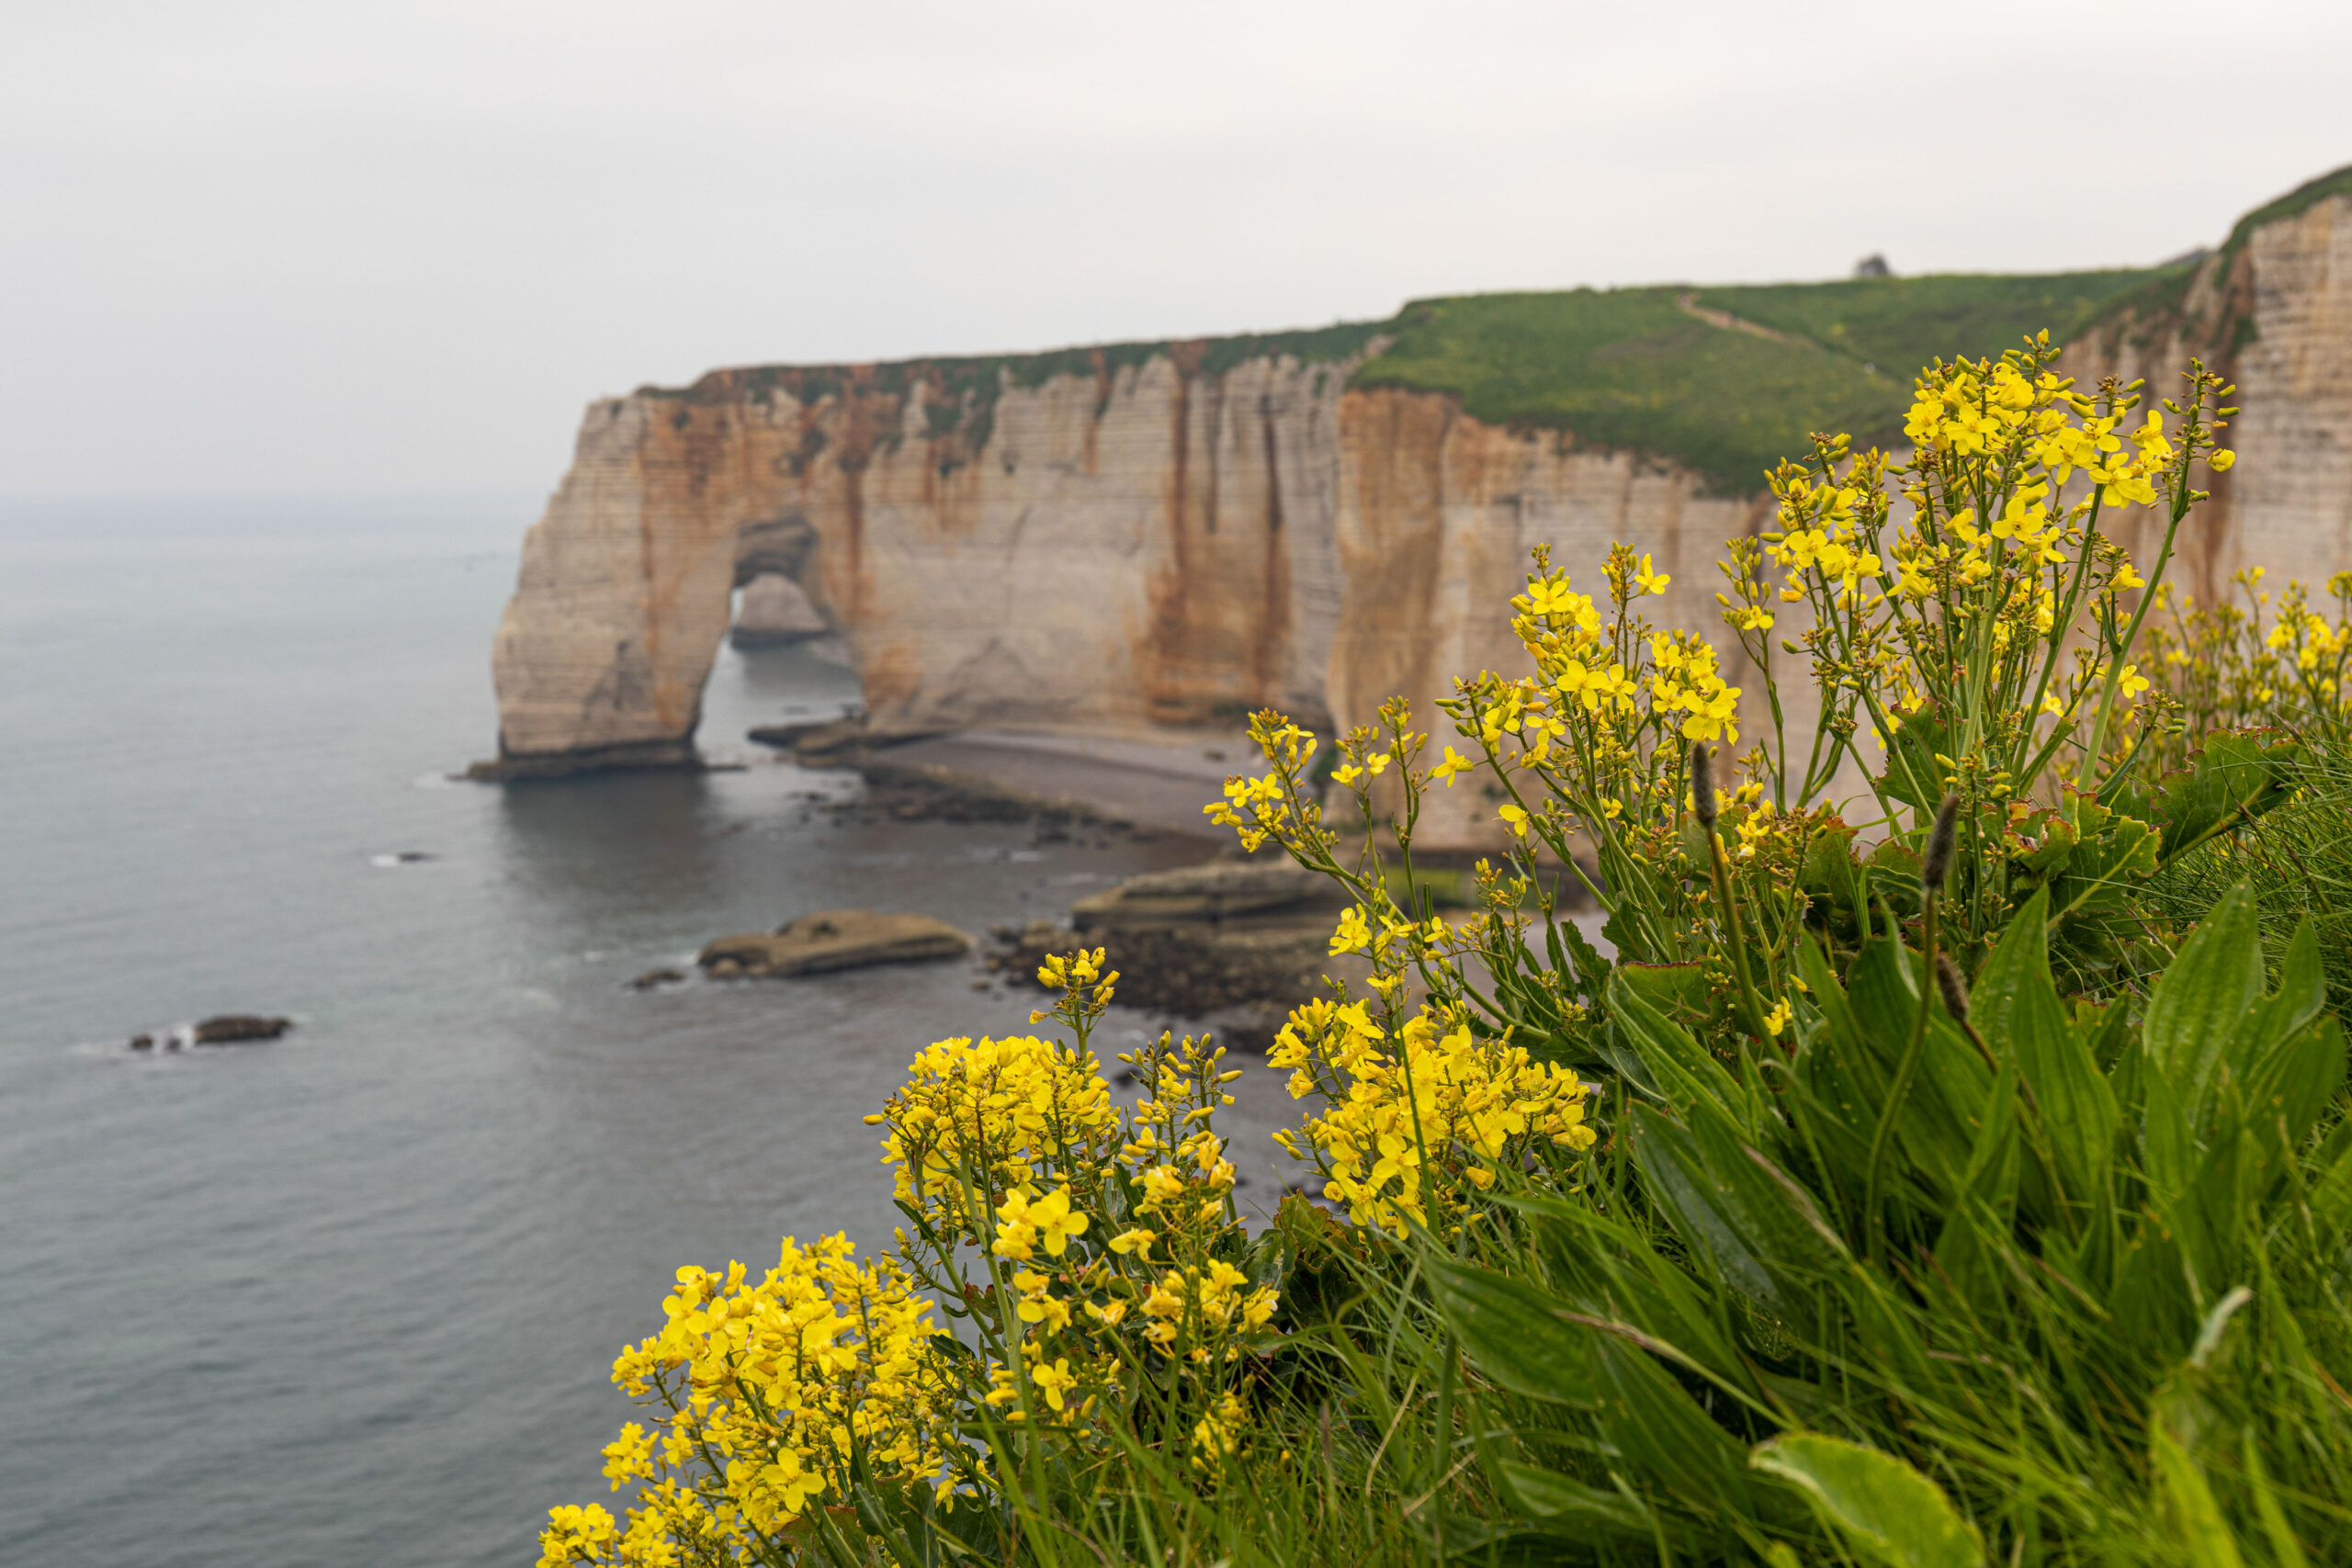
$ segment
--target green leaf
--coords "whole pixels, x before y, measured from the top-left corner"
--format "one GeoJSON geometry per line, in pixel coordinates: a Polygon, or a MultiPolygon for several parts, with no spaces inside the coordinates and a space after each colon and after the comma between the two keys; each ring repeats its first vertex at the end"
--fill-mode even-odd
{"type": "Polygon", "coordinates": [[[1879,785],[1887,795],[1931,814],[1945,794],[1946,768],[1936,761],[1936,753],[1956,754],[1940,714],[1932,709],[1902,718],[1886,744],[1887,770],[1879,785]]]}
{"type": "Polygon", "coordinates": [[[1657,1011],[1681,1025],[1703,1023],[1714,1015],[1715,1006],[1703,964],[1696,961],[1677,964],[1653,964],[1631,962],[1622,964],[1618,972],[1624,984],[1657,1011]]]}
{"type": "Polygon", "coordinates": [[[1819,1434],[1794,1433],[1768,1441],[1752,1451],[1750,1464],[1793,1484],[1849,1548],[1892,1568],[1977,1568],[1985,1561],[1982,1539],[1975,1526],[1960,1516],[1940,1488],[1900,1459],[1883,1451],[1819,1434]]]}
{"type": "Polygon", "coordinates": [[[1566,1475],[1512,1461],[1502,1461],[1497,1468],[1521,1512],[1544,1521],[1547,1526],[1574,1533],[1600,1529],[1649,1538],[1654,1532],[1653,1512],[1638,1498],[1615,1490],[1603,1490],[1566,1475]]]}
{"type": "Polygon", "coordinates": [[[1588,1329],[1563,1320],[1551,1295],[1531,1284],[1487,1269],[1431,1260],[1428,1265],[1437,1300],[1472,1361],[1502,1387],[1527,1396],[1589,1409],[1596,1404],[1592,1335],[1588,1329]]]}
{"type": "Polygon", "coordinates": [[[1978,975],[1973,990],[1973,1018],[1996,1055],[2015,1061],[2039,1112],[2040,1130],[2071,1204],[2086,1205],[2108,1188],[2118,1112],[2115,1098],[2091,1051],[2064,1012],[2048,967],[2045,928],[2046,895],[2038,892],[2018,913],[1978,975]]]}
{"type": "Polygon", "coordinates": [[[1814,1213],[1792,1200],[1796,1185],[1745,1144],[1726,1119],[1697,1112],[1690,1126],[1647,1106],[1636,1106],[1629,1118],[1634,1156],[1656,1199],[1666,1209],[1686,1246],[1710,1260],[1723,1280],[1811,1333],[1816,1285],[1840,1271],[1843,1249],[1814,1213]]]}
{"type": "Polygon", "coordinates": [[[1630,966],[1622,966],[1611,979],[1609,993],[1610,1026],[1618,1041],[1638,1056],[1665,1099],[1680,1107],[1706,1099],[1725,1106],[1745,1101],[1736,1083],[1716,1059],[1698,1044],[1688,1031],[1650,1002],[1627,977],[1630,966]]]}
{"type": "Polygon", "coordinates": [[[2148,807],[2164,827],[2160,856],[2166,862],[2252,816],[2259,816],[2291,796],[2295,764],[2306,748],[2276,730],[2256,729],[2222,732],[2206,737],[2185,768],[2166,773],[2159,782],[2148,807]]]}
{"type": "Polygon", "coordinates": [[[2241,1077],[2251,1066],[2252,1031],[2240,1031],[2248,1010],[2262,998],[2264,976],[2254,900],[2246,886],[2241,882],[2209,912],[2159,981],[2143,1022],[2143,1042],[2151,1063],[2161,1068],[2178,1099],[2191,1134],[2202,1128],[2214,1078],[2226,1053],[2239,1056],[2230,1064],[2241,1077]]]}
{"type": "Polygon", "coordinates": [[[2184,1417],[2177,1408],[2178,1394],[2159,1395],[2151,1411],[2151,1459],[2172,1540],[2188,1568],[2245,1568],[2233,1532],[2199,1464],[2172,1429],[2184,1417]]]}

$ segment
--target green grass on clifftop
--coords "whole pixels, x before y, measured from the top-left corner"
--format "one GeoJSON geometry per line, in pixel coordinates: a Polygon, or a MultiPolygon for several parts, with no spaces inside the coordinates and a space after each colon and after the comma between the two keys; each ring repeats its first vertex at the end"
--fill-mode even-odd
{"type": "Polygon", "coordinates": [[[1358,370],[1353,384],[1455,393],[1469,414],[1492,424],[1566,431],[1580,443],[1672,458],[1727,493],[1754,491],[1773,462],[1804,452],[1809,432],[1849,433],[1861,441],[1896,438],[1914,372],[1931,358],[1996,354],[2044,327],[2062,342],[2154,274],[2137,269],[2026,276],[1962,275],[1695,289],[1673,287],[1471,296],[1419,301],[1403,311],[1394,345],[1358,370]],[[1701,312],[1724,312],[1758,331],[1708,321],[1701,312]]]}

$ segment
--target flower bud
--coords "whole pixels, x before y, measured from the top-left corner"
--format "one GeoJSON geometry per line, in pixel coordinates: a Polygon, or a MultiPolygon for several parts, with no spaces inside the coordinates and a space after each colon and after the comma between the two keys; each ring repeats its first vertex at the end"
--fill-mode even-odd
{"type": "Polygon", "coordinates": [[[1953,857],[1960,801],[1956,794],[1948,794],[1940,805],[1922,858],[1921,874],[1923,888],[1939,892],[1947,879],[1953,857]]]}
{"type": "Polygon", "coordinates": [[[1691,776],[1691,792],[1694,813],[1703,828],[1713,831],[1718,819],[1719,808],[1709,750],[1703,741],[1693,741],[1690,752],[1691,776]]]}
{"type": "Polygon", "coordinates": [[[1947,1012],[1956,1022],[1964,1023],[1968,1021],[1970,1000],[1965,986],[1956,965],[1948,952],[1939,951],[1937,954],[1936,979],[1947,1012]]]}

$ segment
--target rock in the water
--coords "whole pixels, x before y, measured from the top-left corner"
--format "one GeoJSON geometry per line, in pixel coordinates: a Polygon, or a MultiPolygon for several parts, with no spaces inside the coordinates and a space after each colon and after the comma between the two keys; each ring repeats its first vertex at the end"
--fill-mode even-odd
{"type": "Polygon", "coordinates": [[[129,1048],[134,1051],[150,1051],[153,1049],[155,1042],[152,1034],[144,1032],[132,1036],[129,1043],[129,1048]]]}
{"type": "Polygon", "coordinates": [[[651,989],[666,984],[683,982],[687,977],[684,973],[675,968],[664,967],[651,970],[639,976],[629,983],[632,988],[642,991],[651,989]]]}
{"type": "Polygon", "coordinates": [[[1276,862],[1220,861],[1135,877],[1110,890],[1081,900],[1071,910],[1073,930],[1084,932],[1201,922],[1217,922],[1234,916],[1300,905],[1329,896],[1332,886],[1326,879],[1286,860],[1276,862]]]}
{"type": "Polygon", "coordinates": [[[190,1031],[192,1043],[199,1045],[233,1043],[278,1038],[292,1027],[292,1021],[285,1018],[256,1015],[220,1015],[197,1022],[190,1031]]]}
{"type": "Polygon", "coordinates": [[[832,629],[797,582],[782,574],[771,572],[757,575],[744,590],[729,632],[729,644],[741,649],[788,645],[829,636],[832,629]]]}
{"type": "Polygon", "coordinates": [[[970,940],[957,929],[927,916],[847,909],[815,912],[786,924],[772,935],[752,933],[721,938],[704,947],[697,960],[714,977],[730,971],[753,976],[790,976],[884,964],[960,957],[970,950],[970,940]]]}
{"type": "Polygon", "coordinates": [[[805,721],[752,727],[746,733],[746,738],[756,743],[788,750],[796,749],[802,739],[838,720],[805,721]]]}

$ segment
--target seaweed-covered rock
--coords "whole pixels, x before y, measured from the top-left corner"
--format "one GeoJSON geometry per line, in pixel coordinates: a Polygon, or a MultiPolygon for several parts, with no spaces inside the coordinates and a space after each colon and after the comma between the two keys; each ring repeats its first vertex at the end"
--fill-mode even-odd
{"type": "Polygon", "coordinates": [[[723,937],[705,946],[696,961],[712,977],[800,976],[877,964],[961,957],[970,951],[970,939],[954,927],[929,916],[842,909],[814,912],[786,924],[772,934],[752,933],[723,937]]]}

